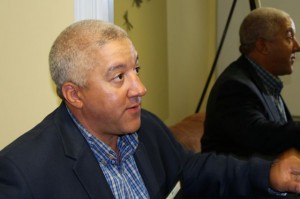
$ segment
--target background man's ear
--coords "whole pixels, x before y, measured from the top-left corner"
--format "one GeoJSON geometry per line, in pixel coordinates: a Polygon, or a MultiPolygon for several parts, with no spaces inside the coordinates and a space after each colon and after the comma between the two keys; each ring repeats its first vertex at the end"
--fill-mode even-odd
{"type": "Polygon", "coordinates": [[[258,40],[257,38],[256,44],[256,48],[260,53],[267,54],[269,53],[269,47],[268,43],[269,44],[267,40],[260,38],[258,40]]]}
{"type": "Polygon", "coordinates": [[[76,85],[75,84],[70,82],[67,82],[62,85],[62,93],[66,101],[71,105],[77,108],[81,108],[83,104],[81,99],[79,93],[80,88],[76,85]]]}

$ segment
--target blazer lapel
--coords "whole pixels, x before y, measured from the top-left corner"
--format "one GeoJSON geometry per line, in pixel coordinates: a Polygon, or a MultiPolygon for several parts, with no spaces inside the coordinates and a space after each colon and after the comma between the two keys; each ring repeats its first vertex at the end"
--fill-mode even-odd
{"type": "Polygon", "coordinates": [[[251,76],[255,84],[254,89],[254,91],[258,92],[258,94],[257,96],[261,98],[261,99],[264,103],[265,108],[268,109],[267,115],[268,113],[269,115],[271,120],[274,121],[280,121],[281,119],[279,115],[278,114],[276,106],[271,96],[269,95],[260,79],[259,78],[253,67],[249,61],[244,57],[243,56],[240,60],[244,62],[241,66],[245,66],[245,70],[247,70],[251,76]],[[259,89],[255,89],[256,86],[259,89]]]}
{"type": "Polygon", "coordinates": [[[281,119],[279,114],[278,114],[276,106],[274,102],[273,101],[272,97],[264,92],[262,92],[262,97],[263,95],[264,101],[265,103],[268,108],[271,118],[272,121],[280,121],[281,119]]]}
{"type": "Polygon", "coordinates": [[[159,199],[164,197],[161,194],[159,186],[160,184],[155,177],[155,173],[151,165],[152,165],[147,154],[145,150],[145,148],[142,142],[139,142],[139,145],[136,151],[135,155],[135,159],[141,175],[144,181],[146,187],[151,198],[159,199]]]}
{"type": "Polygon", "coordinates": [[[109,199],[113,199],[114,197],[109,186],[101,169],[97,161],[87,143],[77,127],[75,125],[69,115],[65,106],[62,104],[58,110],[56,117],[56,122],[60,130],[60,134],[62,141],[66,157],[74,161],[73,168],[75,174],[77,175],[80,182],[87,192],[87,193],[91,199],[97,199],[102,198],[109,199]]]}
{"type": "Polygon", "coordinates": [[[83,151],[76,161],[73,168],[76,174],[84,187],[88,193],[91,199],[97,199],[102,198],[109,199],[113,199],[114,197],[109,186],[101,169],[93,155],[90,151],[83,151]]]}
{"type": "Polygon", "coordinates": [[[280,96],[282,100],[284,107],[285,113],[288,121],[292,121],[293,119],[291,113],[290,113],[288,108],[285,102],[282,97],[283,96],[280,96]]]}

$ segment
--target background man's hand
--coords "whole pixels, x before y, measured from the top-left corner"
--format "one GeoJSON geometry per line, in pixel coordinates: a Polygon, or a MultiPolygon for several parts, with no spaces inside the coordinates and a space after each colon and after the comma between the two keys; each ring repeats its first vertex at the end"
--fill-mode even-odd
{"type": "Polygon", "coordinates": [[[283,154],[278,157],[272,165],[270,171],[270,177],[269,177],[271,188],[277,191],[284,192],[289,192],[300,193],[300,153],[297,151],[292,149],[283,153],[283,154]]]}

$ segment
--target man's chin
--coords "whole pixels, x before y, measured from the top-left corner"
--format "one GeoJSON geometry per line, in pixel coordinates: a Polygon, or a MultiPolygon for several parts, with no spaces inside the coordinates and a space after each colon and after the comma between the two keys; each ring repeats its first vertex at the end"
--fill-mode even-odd
{"type": "Polygon", "coordinates": [[[127,134],[130,134],[135,132],[140,128],[141,124],[140,119],[139,121],[133,122],[129,124],[128,122],[128,125],[124,128],[126,128],[126,131],[124,131],[129,133],[127,134]]]}

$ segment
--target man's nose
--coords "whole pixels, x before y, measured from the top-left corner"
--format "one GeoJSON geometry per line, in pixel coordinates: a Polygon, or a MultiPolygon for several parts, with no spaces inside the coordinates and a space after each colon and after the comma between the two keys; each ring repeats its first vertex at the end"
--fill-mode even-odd
{"type": "Polygon", "coordinates": [[[298,41],[296,37],[294,40],[294,49],[293,47],[294,52],[299,52],[300,50],[300,46],[298,41]]]}
{"type": "Polygon", "coordinates": [[[129,93],[130,96],[142,96],[146,95],[147,91],[146,87],[144,85],[140,79],[139,76],[134,76],[131,81],[131,83],[129,93]]]}

